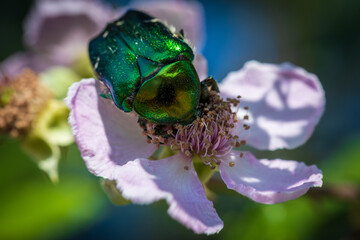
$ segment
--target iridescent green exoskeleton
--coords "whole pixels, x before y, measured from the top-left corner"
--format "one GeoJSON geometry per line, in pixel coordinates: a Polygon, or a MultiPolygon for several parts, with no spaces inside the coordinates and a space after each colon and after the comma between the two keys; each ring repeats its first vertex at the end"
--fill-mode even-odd
{"type": "Polygon", "coordinates": [[[90,42],[89,49],[90,58],[94,69],[98,77],[109,89],[113,100],[117,107],[127,112],[133,110],[141,116],[150,121],[161,124],[190,123],[196,116],[196,109],[199,103],[201,90],[200,83],[197,73],[192,63],[194,56],[192,49],[183,39],[182,32],[175,34],[159,20],[139,11],[130,10],[119,19],[107,25],[104,31],[90,42]]]}

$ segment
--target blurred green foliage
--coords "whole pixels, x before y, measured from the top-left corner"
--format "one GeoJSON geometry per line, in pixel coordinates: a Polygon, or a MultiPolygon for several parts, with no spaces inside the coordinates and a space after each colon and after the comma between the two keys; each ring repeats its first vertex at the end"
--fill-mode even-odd
{"type": "Polygon", "coordinates": [[[27,155],[23,153],[18,141],[1,138],[0,147],[1,156],[0,169],[2,169],[0,176],[0,239],[47,239],[52,236],[56,236],[60,237],[68,234],[73,231],[77,231],[95,220],[103,214],[106,199],[99,187],[97,179],[87,174],[75,145],[71,146],[66,155],[68,159],[62,159],[60,181],[60,184],[53,184],[49,181],[47,176],[36,167],[35,163],[27,155]]]}
{"type": "Polygon", "coordinates": [[[327,184],[334,184],[349,183],[360,184],[360,137],[353,137],[352,139],[347,141],[346,143],[341,146],[333,153],[328,161],[324,162],[324,169],[323,171],[326,177],[325,178],[327,184]]]}

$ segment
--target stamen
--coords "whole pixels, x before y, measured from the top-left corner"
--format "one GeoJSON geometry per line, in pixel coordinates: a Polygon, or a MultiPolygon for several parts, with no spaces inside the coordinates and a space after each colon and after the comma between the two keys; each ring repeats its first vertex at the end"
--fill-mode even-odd
{"type": "Polygon", "coordinates": [[[52,95],[49,89],[42,85],[38,79],[37,75],[29,69],[24,69],[16,79],[10,79],[6,78],[0,86],[0,132],[8,135],[12,137],[23,137],[28,133],[41,110],[45,107],[52,95]]]}
{"type": "MultiPolygon", "coordinates": [[[[213,169],[223,162],[222,157],[228,154],[235,147],[239,147],[246,144],[246,140],[240,138],[238,134],[241,130],[237,126],[242,124],[243,129],[247,130],[251,127],[247,124],[243,124],[237,117],[237,113],[232,110],[235,107],[239,108],[240,101],[236,98],[230,98],[223,100],[216,91],[210,91],[207,102],[201,102],[197,110],[201,113],[192,123],[184,126],[180,124],[166,125],[160,125],[150,122],[140,117],[139,124],[143,129],[143,134],[148,137],[147,141],[159,145],[164,144],[170,146],[170,150],[183,152],[187,157],[192,157],[196,154],[203,163],[213,169]]],[[[229,166],[235,166],[234,162],[229,163],[229,166]]],[[[244,107],[247,111],[249,107],[244,107]]],[[[241,157],[244,154],[240,153],[241,157]]]]}
{"type": "Polygon", "coordinates": [[[246,130],[249,130],[250,128],[250,126],[246,124],[243,124],[243,128],[246,130]]]}

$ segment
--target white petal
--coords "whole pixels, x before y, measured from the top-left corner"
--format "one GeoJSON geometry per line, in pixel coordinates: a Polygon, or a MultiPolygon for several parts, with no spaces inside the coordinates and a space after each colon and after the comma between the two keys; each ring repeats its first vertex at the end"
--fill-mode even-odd
{"type": "MultiPolygon", "coordinates": [[[[250,136],[246,141],[251,145],[259,149],[264,149],[273,150],[281,148],[294,148],[305,143],[312,133],[316,125],[319,121],[323,113],[325,105],[325,98],[324,91],[317,77],[313,74],[307,72],[303,69],[289,64],[273,65],[275,64],[264,64],[252,61],[245,64],[244,68],[238,71],[230,73],[219,86],[222,94],[229,97],[235,97],[241,94],[241,107],[249,106],[249,124],[251,127],[250,136]]],[[[238,118],[242,120],[247,111],[243,109],[238,112],[238,118]]]]}
{"type": "Polygon", "coordinates": [[[238,152],[234,151],[225,159],[225,163],[220,164],[219,168],[221,176],[229,189],[233,189],[239,193],[248,197],[257,202],[268,204],[270,204],[282,202],[297,198],[306,193],[310,187],[320,187],[322,184],[322,173],[315,165],[307,166],[301,162],[277,159],[273,160],[261,159],[263,160],[258,160],[248,152],[244,152],[244,156],[240,157],[238,152]],[[229,164],[235,164],[231,167],[229,164]]]}
{"type": "Polygon", "coordinates": [[[213,234],[218,232],[223,228],[223,223],[217,214],[212,203],[206,197],[204,189],[194,170],[191,160],[186,158],[183,155],[179,154],[168,158],[154,161],[143,159],[138,159],[127,164],[120,169],[115,177],[117,183],[117,187],[121,190],[124,197],[129,199],[135,203],[146,204],[163,199],[167,201],[169,205],[168,213],[172,217],[197,233],[213,234]]]}
{"type": "Polygon", "coordinates": [[[148,157],[155,151],[155,145],[146,143],[146,137],[141,134],[142,130],[137,122],[137,117],[124,112],[116,107],[111,100],[100,97],[101,89],[101,83],[93,79],[86,79],[72,85],[69,90],[67,100],[67,104],[71,111],[70,113],[69,122],[72,128],[77,144],[89,170],[94,174],[105,178],[114,179],[114,175],[118,169],[129,161],[132,161],[139,157],[148,157]]]}

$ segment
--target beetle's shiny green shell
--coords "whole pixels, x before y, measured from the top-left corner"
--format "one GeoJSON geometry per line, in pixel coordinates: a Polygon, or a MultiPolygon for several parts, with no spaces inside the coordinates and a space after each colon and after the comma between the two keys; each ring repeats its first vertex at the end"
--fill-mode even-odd
{"type": "Polygon", "coordinates": [[[116,106],[125,111],[135,110],[141,116],[153,122],[170,124],[178,122],[184,123],[194,116],[199,100],[200,83],[196,72],[192,64],[194,56],[192,49],[184,40],[173,33],[160,21],[142,12],[129,10],[124,16],[112,23],[108,24],[104,31],[90,42],[89,47],[90,60],[97,75],[109,89],[116,106]]]}
{"type": "Polygon", "coordinates": [[[161,123],[172,123],[176,122],[180,119],[185,123],[189,122],[195,114],[195,106],[197,105],[198,97],[198,82],[192,80],[198,78],[195,69],[189,61],[179,61],[167,65],[160,70],[158,74],[144,83],[137,94],[133,105],[136,112],[140,115],[154,122],[161,123]]]}

